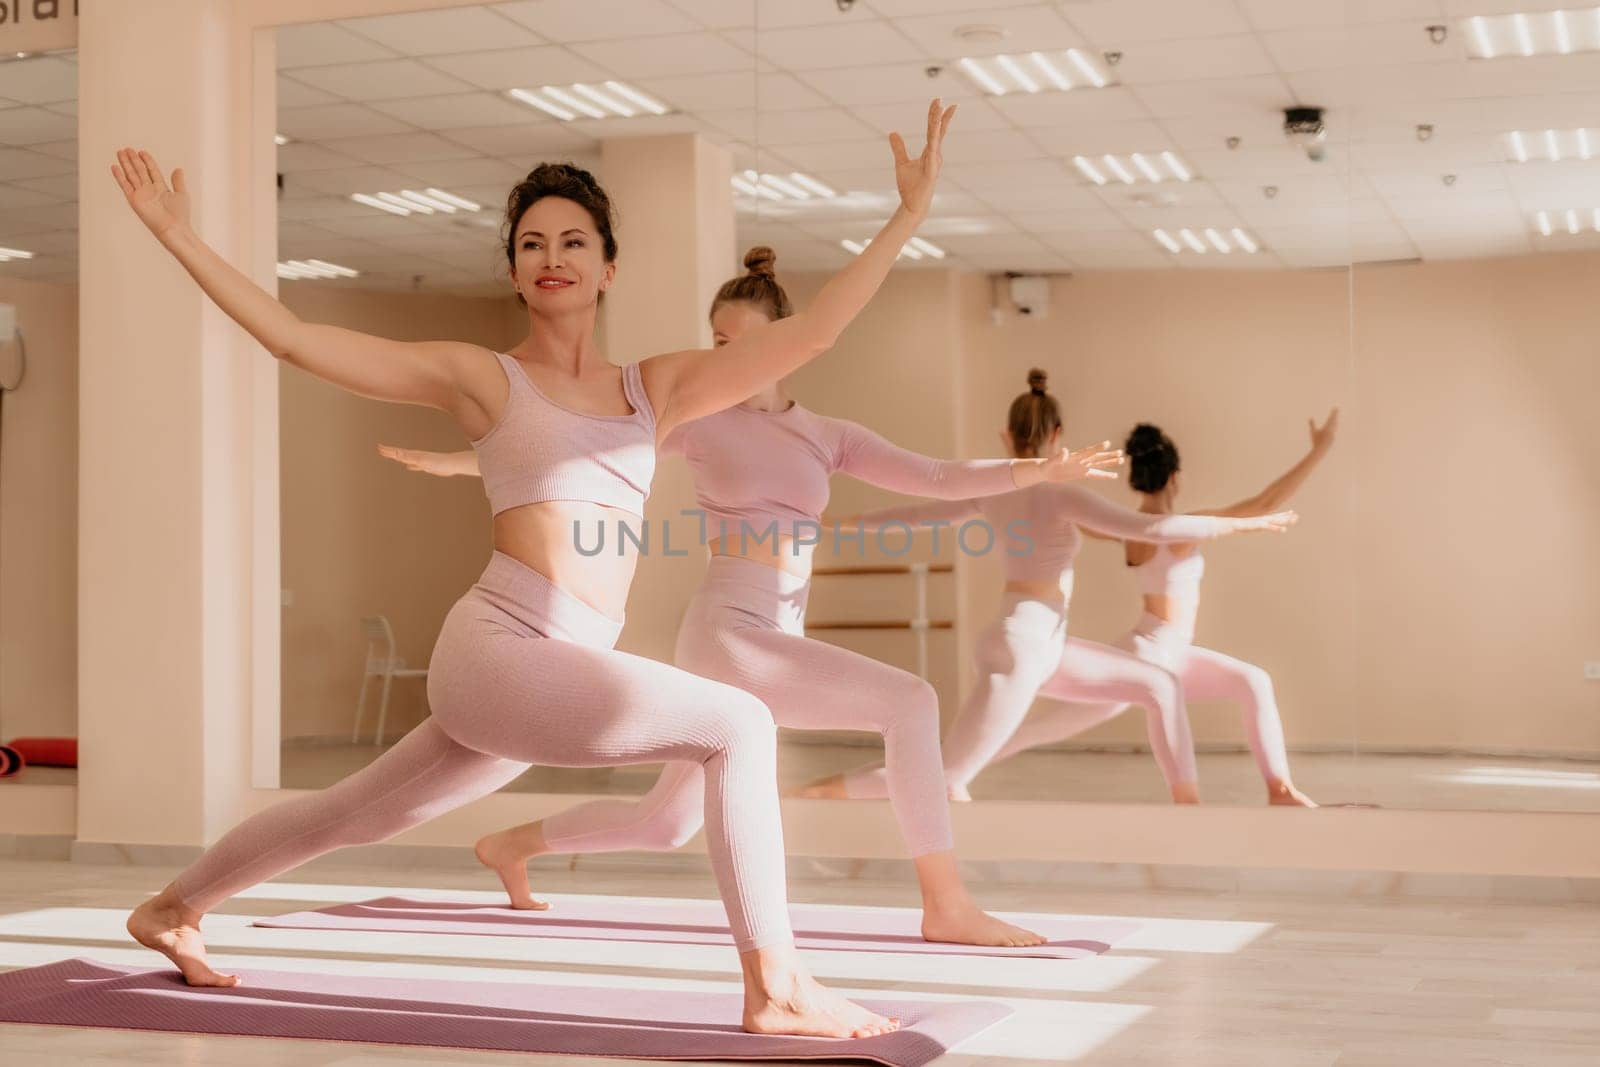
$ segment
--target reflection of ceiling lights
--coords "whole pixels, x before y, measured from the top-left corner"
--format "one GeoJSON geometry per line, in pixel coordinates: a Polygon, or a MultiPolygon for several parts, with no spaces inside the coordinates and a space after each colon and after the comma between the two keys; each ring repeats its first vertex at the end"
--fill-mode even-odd
{"type": "Polygon", "coordinates": [[[1584,209],[1542,210],[1537,213],[1535,220],[1541,234],[1546,237],[1552,236],[1555,232],[1560,231],[1570,235],[1576,235],[1586,230],[1600,231],[1600,208],[1595,208],[1591,211],[1584,209]]]}
{"type": "Polygon", "coordinates": [[[1179,230],[1176,238],[1163,229],[1151,231],[1156,240],[1169,252],[1176,254],[1188,251],[1202,255],[1212,250],[1226,255],[1238,249],[1252,255],[1260,250],[1258,243],[1240,228],[1230,228],[1227,236],[1214,228],[1204,228],[1198,233],[1188,228],[1179,230]]]}
{"type": "MultiPolygon", "coordinates": [[[[906,258],[917,260],[929,258],[937,260],[945,258],[947,253],[943,249],[920,237],[912,237],[902,248],[896,258],[906,258]]],[[[869,238],[861,242],[845,239],[840,241],[841,246],[855,255],[860,255],[873,241],[869,238]]]]}
{"type": "Polygon", "coordinates": [[[546,85],[534,90],[515,88],[509,90],[507,95],[563,121],[571,121],[581,117],[600,119],[635,116],[644,113],[656,115],[666,114],[669,109],[657,100],[622,82],[608,81],[600,85],[577,83],[564,87],[546,85]]]}
{"type": "Polygon", "coordinates": [[[293,280],[324,279],[359,276],[359,272],[349,268],[316,259],[308,260],[292,260],[278,263],[276,268],[277,276],[281,279],[293,280]]]}
{"type": "Polygon", "coordinates": [[[1556,161],[1571,160],[1591,160],[1596,146],[1600,146],[1600,130],[1580,129],[1570,130],[1513,131],[1502,136],[1508,159],[1519,163],[1534,160],[1556,161]]]}
{"type": "Polygon", "coordinates": [[[838,195],[832,188],[809,176],[798,172],[791,172],[786,176],[760,172],[750,169],[732,176],[731,183],[736,191],[747,197],[777,201],[791,200],[796,201],[833,198],[838,195]]]}
{"type": "Polygon", "coordinates": [[[1113,177],[1128,185],[1141,181],[1158,183],[1170,178],[1185,182],[1192,180],[1192,172],[1173,152],[1164,151],[1160,153],[1134,153],[1124,158],[1107,154],[1093,159],[1080,155],[1074,157],[1074,163],[1078,170],[1097,185],[1103,185],[1113,177]]]}
{"type": "Polygon", "coordinates": [[[276,146],[283,146],[289,144],[290,140],[287,136],[280,134],[275,134],[274,140],[276,146]]]}
{"type": "Polygon", "coordinates": [[[981,59],[966,57],[957,61],[959,67],[980,90],[993,95],[1005,95],[1012,92],[1062,91],[1091,86],[1097,88],[1104,87],[1109,81],[1095,64],[1076,48],[1062,52],[1031,52],[1026,54],[986,56],[981,59]]]}
{"type": "Polygon", "coordinates": [[[1530,13],[1517,13],[1499,16],[1475,16],[1464,21],[1472,59],[1522,57],[1545,54],[1565,54],[1600,50],[1600,7],[1588,9],[1530,13]]]}
{"type": "Polygon", "coordinates": [[[0,248],[0,263],[7,262],[13,260],[26,260],[34,258],[33,252],[16,249],[6,248],[0,248]]]}
{"type": "Polygon", "coordinates": [[[402,190],[398,193],[382,192],[370,195],[361,193],[351,194],[351,200],[397,215],[423,214],[428,215],[438,213],[453,214],[459,210],[473,212],[481,211],[482,205],[439,189],[430,187],[422,191],[402,190]]]}

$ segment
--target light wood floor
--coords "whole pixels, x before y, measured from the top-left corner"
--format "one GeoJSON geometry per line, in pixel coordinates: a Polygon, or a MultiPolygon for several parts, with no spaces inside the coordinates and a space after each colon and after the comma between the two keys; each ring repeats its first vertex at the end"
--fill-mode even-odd
{"type": "MultiPolygon", "coordinates": [[[[1140,933],[1099,958],[1075,961],[929,958],[858,953],[811,953],[808,961],[822,980],[859,995],[992,998],[1009,1001],[1019,1013],[940,1061],[941,1067],[1055,1063],[1176,1067],[1450,1067],[1485,1064],[1591,1067],[1600,1062],[1600,913],[1591,906],[1241,896],[1189,893],[1064,893],[1040,887],[984,887],[985,903],[994,908],[1135,917],[1145,923],[1140,933]]],[[[406,888],[486,891],[485,877],[464,868],[402,871],[338,866],[325,861],[237,899],[206,922],[213,955],[224,966],[331,970],[347,974],[443,974],[476,979],[735,990],[736,960],[728,950],[693,946],[610,945],[600,950],[586,943],[252,929],[249,918],[406,888]]],[[[73,956],[156,965],[159,958],[128,943],[119,930],[124,913],[173,872],[0,859],[0,969],[28,966],[73,956]]],[[[0,1061],[11,1067],[71,1064],[131,1064],[328,1067],[362,1064],[505,1064],[504,1054],[0,1025],[0,1061]]],[[[536,882],[552,891],[703,897],[713,895],[708,878],[612,872],[586,875],[540,870],[536,882]]],[[[794,900],[899,906],[915,903],[909,886],[794,882],[794,900]]],[[[565,1057],[528,1062],[572,1064],[611,1061],[565,1057]]]]}
{"type": "MultiPolygon", "coordinates": [[[[1351,803],[1415,809],[1600,811],[1600,762],[1472,756],[1436,756],[1305,753],[1292,757],[1295,781],[1307,794],[1322,803],[1351,803]]],[[[1153,759],[1146,753],[1049,751],[1027,753],[989,768],[974,783],[972,792],[978,800],[1078,801],[1167,803],[1167,794],[1153,759]]],[[[641,794],[655,781],[658,765],[591,769],[534,768],[505,788],[512,791],[641,794]]],[[[372,759],[377,750],[372,744],[288,745],[282,746],[281,781],[284,787],[319,788],[331,784],[372,759]]],[[[1198,758],[1203,797],[1207,803],[1256,806],[1264,802],[1264,786],[1251,756],[1245,753],[1202,753],[1198,758]]],[[[882,751],[874,748],[784,740],[779,749],[780,782],[785,788],[864,764],[882,751]]]]}

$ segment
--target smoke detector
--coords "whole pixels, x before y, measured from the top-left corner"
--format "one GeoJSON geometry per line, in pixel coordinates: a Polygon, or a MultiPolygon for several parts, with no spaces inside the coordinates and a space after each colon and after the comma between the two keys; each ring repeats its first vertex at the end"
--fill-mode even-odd
{"type": "Polygon", "coordinates": [[[953,32],[954,37],[971,44],[987,44],[996,42],[1003,39],[1007,34],[1003,27],[992,24],[970,24],[957,27],[953,32]]]}

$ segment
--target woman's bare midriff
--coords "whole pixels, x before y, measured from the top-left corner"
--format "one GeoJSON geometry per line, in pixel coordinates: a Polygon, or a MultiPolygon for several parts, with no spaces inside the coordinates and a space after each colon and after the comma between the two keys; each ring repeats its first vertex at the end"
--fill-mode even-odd
{"type": "Polygon", "coordinates": [[[813,545],[803,544],[796,547],[795,538],[775,533],[776,541],[766,539],[757,544],[750,538],[743,545],[738,538],[715,538],[708,541],[708,548],[712,555],[729,556],[745,559],[778,569],[801,578],[808,578],[811,573],[813,545]]]}
{"type": "Polygon", "coordinates": [[[620,509],[577,501],[549,501],[512,508],[493,518],[494,549],[513,558],[549,579],[554,585],[613,620],[621,620],[641,551],[635,540],[620,536],[623,524],[651,551],[659,551],[657,523],[647,527],[640,516],[620,509]]]}
{"type": "Polygon", "coordinates": [[[1182,601],[1162,595],[1147,594],[1142,597],[1144,611],[1149,614],[1166,622],[1191,622],[1197,613],[1199,603],[1182,601]]]}
{"type": "Polygon", "coordinates": [[[1050,580],[1029,581],[1009,580],[1004,583],[1004,592],[1017,594],[1042,601],[1064,603],[1066,598],[1058,581],[1050,580]]]}

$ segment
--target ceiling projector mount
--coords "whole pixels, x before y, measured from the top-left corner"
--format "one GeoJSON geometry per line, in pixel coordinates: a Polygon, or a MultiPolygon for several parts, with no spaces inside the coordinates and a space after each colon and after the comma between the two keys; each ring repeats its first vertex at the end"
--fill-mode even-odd
{"type": "Polygon", "coordinates": [[[1290,141],[1303,149],[1310,161],[1321,162],[1326,156],[1326,129],[1323,119],[1323,109],[1319,107],[1292,107],[1284,109],[1284,133],[1290,141]]]}

